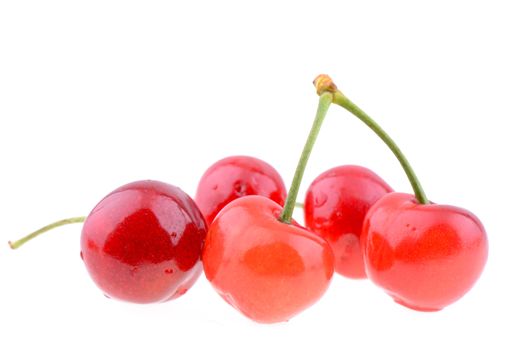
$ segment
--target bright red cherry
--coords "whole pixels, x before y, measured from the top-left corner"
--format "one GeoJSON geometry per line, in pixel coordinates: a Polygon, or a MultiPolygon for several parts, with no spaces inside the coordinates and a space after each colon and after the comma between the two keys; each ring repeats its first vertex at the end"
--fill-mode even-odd
{"type": "Polygon", "coordinates": [[[352,278],[366,278],[360,245],[360,236],[365,215],[371,206],[380,198],[392,191],[391,187],[375,173],[366,168],[353,165],[345,165],[330,169],[318,176],[312,183],[306,193],[304,208],[305,224],[311,230],[319,234],[329,242],[335,255],[335,271],[344,276],[352,278]]]}
{"type": "Polygon", "coordinates": [[[398,193],[391,193],[379,200],[368,212],[365,219],[361,237],[364,260],[368,277],[376,284],[380,286],[399,303],[417,310],[428,311],[439,310],[461,298],[474,284],[479,277],[487,260],[488,252],[488,244],[485,231],[479,219],[467,210],[448,205],[420,204],[413,195],[398,193]]]}
{"type": "Polygon", "coordinates": [[[89,273],[97,285],[109,297],[137,303],[145,303],[160,302],[175,298],[185,293],[196,280],[202,271],[201,252],[206,231],[206,222],[193,200],[177,187],[155,181],[138,181],[119,188],[107,195],[92,211],[86,219],[82,230],[81,241],[81,255],[89,273]]]}
{"type": "Polygon", "coordinates": [[[334,257],[329,244],[319,236],[300,227],[296,223],[288,224],[278,221],[283,207],[262,196],[248,196],[236,200],[227,205],[217,216],[209,228],[203,251],[203,261],[206,277],[221,296],[230,304],[251,319],[263,323],[269,323],[286,321],[316,302],[326,290],[331,280],[334,269],[334,257]]]}
{"type": "Polygon", "coordinates": [[[195,200],[209,225],[221,209],[227,204],[235,199],[249,195],[260,195],[271,199],[277,203],[283,206],[286,196],[286,190],[284,182],[278,173],[271,165],[257,158],[246,156],[232,156],[220,160],[212,165],[204,174],[200,180],[196,194],[195,200]]]}

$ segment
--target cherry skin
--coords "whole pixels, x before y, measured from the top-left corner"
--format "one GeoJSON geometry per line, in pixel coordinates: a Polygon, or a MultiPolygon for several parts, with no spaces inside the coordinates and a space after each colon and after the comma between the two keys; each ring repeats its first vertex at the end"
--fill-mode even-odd
{"type": "Polygon", "coordinates": [[[316,234],[310,232],[296,224],[285,224],[278,220],[282,207],[266,197],[258,196],[247,196],[229,203],[217,216],[209,228],[203,251],[203,262],[205,275],[217,292],[230,304],[252,320],[263,323],[270,323],[286,321],[313,304],[322,296],[328,287],[334,271],[334,256],[328,243],[316,234]]]}
{"type": "Polygon", "coordinates": [[[486,233],[479,219],[469,211],[454,206],[430,204],[421,205],[412,194],[391,193],[378,200],[365,217],[361,238],[364,260],[368,277],[394,298],[398,303],[416,310],[425,311],[434,311],[439,310],[456,301],[472,288],[484,268],[488,254],[488,245],[486,233]]]}
{"type": "Polygon", "coordinates": [[[365,215],[371,206],[379,199],[393,190],[388,184],[372,171],[364,167],[352,165],[345,165],[330,169],[318,176],[312,183],[305,194],[304,213],[306,227],[312,231],[317,233],[328,241],[332,248],[335,255],[335,271],[343,276],[353,278],[365,278],[366,276],[360,245],[360,236],[365,215]]]}
{"type": "Polygon", "coordinates": [[[185,293],[194,283],[202,271],[201,253],[206,232],[206,223],[198,208],[191,198],[177,187],[156,181],[138,181],[121,187],[112,192],[99,202],[86,219],[81,233],[81,256],[91,277],[98,286],[109,297],[136,303],[147,303],[160,302],[175,298],[185,293]]]}
{"type": "Polygon", "coordinates": [[[281,177],[275,169],[267,163],[257,158],[246,156],[231,156],[218,161],[208,168],[200,180],[196,193],[195,200],[209,225],[221,209],[230,202],[238,198],[248,195],[260,195],[271,199],[277,203],[283,206],[286,196],[286,190],[285,185],[281,177]]]}

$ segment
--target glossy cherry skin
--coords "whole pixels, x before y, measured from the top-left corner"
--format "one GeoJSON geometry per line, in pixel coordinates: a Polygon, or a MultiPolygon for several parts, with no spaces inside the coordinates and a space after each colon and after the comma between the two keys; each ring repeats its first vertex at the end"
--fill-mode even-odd
{"type": "Polygon", "coordinates": [[[353,278],[365,278],[366,276],[360,245],[360,237],[364,218],[368,210],[374,203],[392,190],[388,184],[372,171],[364,167],[352,165],[343,165],[328,170],[317,177],[307,189],[304,206],[304,215],[306,227],[312,231],[317,233],[327,240],[333,249],[335,256],[335,271],[343,276],[353,278]]]}
{"type": "Polygon", "coordinates": [[[281,177],[275,169],[267,163],[257,158],[246,156],[231,156],[218,161],[208,168],[200,180],[196,193],[195,200],[209,225],[221,209],[230,202],[238,198],[248,195],[260,195],[271,199],[280,205],[284,205],[285,199],[287,195],[285,185],[281,177]]]}
{"type": "Polygon", "coordinates": [[[236,200],[227,205],[216,217],[209,229],[204,247],[203,256],[204,271],[207,278],[218,293],[230,304],[252,320],[263,323],[270,323],[286,321],[313,304],[322,296],[328,287],[334,271],[334,256],[328,243],[316,234],[310,232],[296,224],[286,224],[277,220],[283,208],[267,198],[260,196],[248,196],[236,200]]]}
{"type": "Polygon", "coordinates": [[[413,195],[401,193],[391,193],[379,200],[368,212],[365,219],[361,237],[364,260],[368,277],[392,296],[394,300],[403,305],[419,311],[434,311],[439,310],[456,301],[469,291],[479,277],[486,263],[488,254],[488,243],[486,233],[479,219],[469,211],[454,206],[430,204],[421,205],[413,195]]]}
{"type": "Polygon", "coordinates": [[[193,200],[177,187],[156,181],[138,181],[116,189],[99,202],[86,219],[81,233],[81,255],[91,277],[98,286],[108,297],[136,303],[147,303],[160,302],[175,298],[185,293],[194,283],[202,271],[201,253],[206,232],[206,222],[193,200]]]}

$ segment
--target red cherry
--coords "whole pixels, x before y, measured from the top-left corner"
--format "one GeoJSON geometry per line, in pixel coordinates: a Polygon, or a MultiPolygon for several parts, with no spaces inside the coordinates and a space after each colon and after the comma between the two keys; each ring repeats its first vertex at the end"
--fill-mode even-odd
{"type": "Polygon", "coordinates": [[[368,277],[375,283],[380,286],[400,304],[420,311],[432,311],[439,310],[461,298],[474,284],[479,277],[487,260],[488,252],[488,244],[485,230],[477,217],[467,210],[448,205],[420,204],[413,195],[398,193],[391,193],[379,200],[368,212],[365,219],[361,238],[364,260],[368,277]]]}
{"type": "Polygon", "coordinates": [[[249,196],[232,201],[218,214],[209,229],[203,252],[203,263],[206,276],[218,293],[230,304],[251,319],[258,322],[269,323],[286,321],[316,302],[326,290],[331,280],[334,269],[334,259],[332,251],[327,242],[319,236],[300,227],[295,223],[286,225],[278,220],[282,207],[269,199],[259,196],[249,196]]]}
{"type": "Polygon", "coordinates": [[[246,156],[232,156],[218,161],[208,168],[200,180],[196,194],[195,201],[201,210],[209,226],[221,209],[230,202],[238,198],[248,195],[260,195],[271,199],[277,203],[283,206],[286,196],[286,190],[284,182],[278,173],[271,165],[257,158],[246,156]]]}
{"type": "Polygon", "coordinates": [[[89,273],[95,282],[106,295],[113,298],[138,303],[160,302],[175,298],[185,293],[197,279],[202,270],[200,257],[206,230],[206,225],[203,217],[193,200],[177,187],[155,181],[139,181],[120,187],[105,197],[91,212],[84,223],[81,238],[81,255],[89,273]]]}
{"type": "Polygon", "coordinates": [[[312,231],[316,232],[329,242],[335,255],[335,269],[339,274],[352,278],[366,278],[360,245],[360,236],[365,215],[371,206],[380,198],[392,191],[391,187],[375,173],[366,168],[353,165],[345,165],[330,169],[318,176],[312,183],[307,191],[304,205],[305,225],[312,231]]]}

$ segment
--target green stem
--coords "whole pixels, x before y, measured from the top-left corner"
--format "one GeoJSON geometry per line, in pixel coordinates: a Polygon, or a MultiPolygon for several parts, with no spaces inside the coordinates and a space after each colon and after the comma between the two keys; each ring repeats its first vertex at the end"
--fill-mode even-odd
{"type": "Polygon", "coordinates": [[[16,249],[32,239],[48,231],[61,226],[69,224],[77,223],[81,223],[85,221],[86,217],[80,216],[81,217],[76,217],[60,220],[43,227],[36,231],[14,242],[9,241],[9,244],[12,249],[16,249]]]}
{"type": "Polygon", "coordinates": [[[330,93],[322,93],[320,97],[315,119],[305,144],[293,178],[293,179],[283,210],[279,219],[280,221],[288,224],[290,223],[296,202],[300,186],[307,163],[325,117],[330,106],[333,100],[333,95],[330,93]]]}
{"type": "Polygon", "coordinates": [[[429,202],[419,181],[414,171],[406,158],[400,149],[390,136],[368,115],[350,100],[341,92],[338,89],[329,76],[325,75],[319,75],[314,82],[316,88],[319,95],[327,93],[333,94],[333,102],[349,111],[362,121],[379,136],[395,155],[405,172],[410,182],[418,202],[422,204],[428,204],[429,202]]]}

